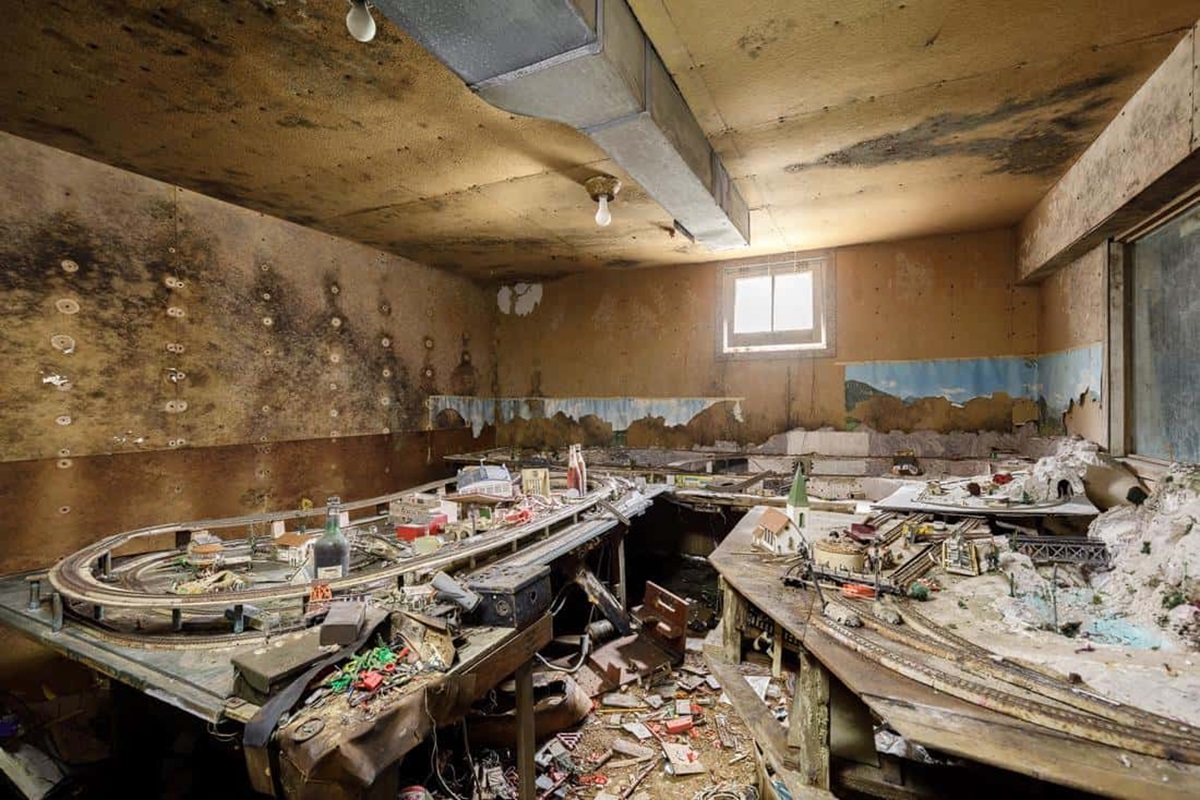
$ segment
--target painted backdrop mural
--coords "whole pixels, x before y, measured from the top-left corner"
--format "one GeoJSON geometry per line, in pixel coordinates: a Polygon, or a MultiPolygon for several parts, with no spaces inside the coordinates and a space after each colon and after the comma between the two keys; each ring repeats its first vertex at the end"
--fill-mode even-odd
{"type": "Polygon", "coordinates": [[[1035,420],[1048,432],[1062,432],[1062,415],[1083,397],[1099,402],[1102,393],[1103,347],[1098,343],[1087,347],[1035,357],[1012,357],[918,361],[868,362],[845,365],[845,390],[848,428],[863,425],[879,430],[910,430],[924,428],[971,430],[1003,430],[1035,420]]]}

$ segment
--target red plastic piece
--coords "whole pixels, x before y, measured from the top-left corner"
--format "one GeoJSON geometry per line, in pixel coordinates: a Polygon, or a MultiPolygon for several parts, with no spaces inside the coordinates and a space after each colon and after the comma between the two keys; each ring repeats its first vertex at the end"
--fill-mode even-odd
{"type": "Polygon", "coordinates": [[[679,734],[687,732],[693,728],[693,720],[691,716],[686,716],[666,721],[666,730],[668,734],[679,734]]]}
{"type": "Polygon", "coordinates": [[[372,670],[360,674],[356,687],[368,691],[374,691],[383,683],[384,677],[379,671],[372,670]]]}

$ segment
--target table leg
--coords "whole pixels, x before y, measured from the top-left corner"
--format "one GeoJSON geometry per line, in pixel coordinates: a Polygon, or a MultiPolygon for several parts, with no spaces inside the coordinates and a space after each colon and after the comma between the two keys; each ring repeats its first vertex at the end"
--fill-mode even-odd
{"type": "Polygon", "coordinates": [[[737,664],[741,662],[742,652],[742,628],[746,613],[745,602],[738,592],[722,580],[723,594],[722,629],[723,654],[726,661],[732,664],[737,664]]]}
{"type": "Polygon", "coordinates": [[[535,735],[533,691],[533,668],[532,661],[525,661],[515,672],[517,711],[517,765],[519,776],[519,800],[536,800],[536,770],[534,760],[536,746],[535,735]]]}
{"type": "Polygon", "coordinates": [[[829,674],[819,660],[801,648],[798,653],[799,667],[797,673],[787,741],[789,748],[796,748],[799,762],[799,771],[811,785],[821,789],[830,789],[830,754],[829,745],[830,723],[830,701],[829,674]]]}

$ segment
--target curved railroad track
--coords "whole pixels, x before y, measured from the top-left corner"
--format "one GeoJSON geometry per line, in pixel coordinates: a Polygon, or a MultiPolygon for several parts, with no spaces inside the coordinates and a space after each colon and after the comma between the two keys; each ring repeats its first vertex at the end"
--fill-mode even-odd
{"type": "Polygon", "coordinates": [[[952,663],[959,669],[990,681],[1002,681],[1027,692],[1041,696],[1071,710],[1079,711],[1116,723],[1133,727],[1143,727],[1172,736],[1182,737],[1200,746],[1200,730],[1191,725],[1111,700],[1082,688],[1065,677],[1042,671],[1018,661],[1000,656],[948,630],[911,608],[912,603],[904,602],[893,606],[907,624],[904,628],[891,625],[872,616],[868,601],[852,601],[864,626],[888,639],[952,663]]]}
{"type": "MultiPolygon", "coordinates": [[[[227,591],[212,594],[180,595],[167,592],[148,592],[116,583],[106,583],[95,575],[96,565],[116,550],[139,539],[173,534],[180,531],[241,526],[294,518],[294,514],[286,513],[145,527],[107,537],[64,558],[51,568],[48,575],[51,585],[66,598],[101,607],[140,609],[193,610],[308,597],[311,587],[307,584],[227,591]]],[[[616,481],[601,479],[600,485],[579,501],[526,524],[480,535],[445,546],[434,553],[413,557],[385,567],[364,571],[328,583],[334,592],[346,592],[377,586],[414,572],[429,572],[490,554],[515,545],[610,498],[616,491],[616,481]]],[[[343,505],[351,510],[379,505],[413,492],[442,484],[438,482],[381,497],[343,505]]]]}
{"type": "MultiPolygon", "coordinates": [[[[1138,715],[1139,719],[1116,720],[1093,712],[1094,706],[1083,712],[1076,698],[1071,698],[1070,707],[1038,701],[1006,691],[990,675],[987,683],[970,675],[957,674],[889,648],[853,629],[845,627],[822,615],[814,614],[809,622],[819,631],[878,665],[924,685],[967,702],[1082,739],[1162,759],[1200,765],[1200,740],[1191,726],[1145,712],[1138,715]],[[1149,719],[1156,723],[1149,729],[1144,727],[1149,719]]],[[[910,649],[921,651],[930,645],[930,637],[901,633],[887,638],[894,641],[909,640],[910,649]]],[[[961,659],[968,659],[966,648],[955,646],[961,659]]],[[[980,648],[992,660],[995,656],[980,648]]],[[[960,662],[954,666],[963,671],[960,662]]]]}

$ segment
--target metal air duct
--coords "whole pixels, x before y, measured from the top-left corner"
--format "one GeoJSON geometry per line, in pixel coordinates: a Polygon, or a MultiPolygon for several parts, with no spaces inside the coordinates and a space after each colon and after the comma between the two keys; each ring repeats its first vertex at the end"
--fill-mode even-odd
{"type": "Polygon", "coordinates": [[[511,0],[507,2],[481,2],[477,0],[373,0],[372,4],[438,58],[484,100],[509,112],[567,123],[588,135],[654,198],[695,241],[713,250],[726,250],[749,245],[749,209],[625,0],[511,0]]]}

